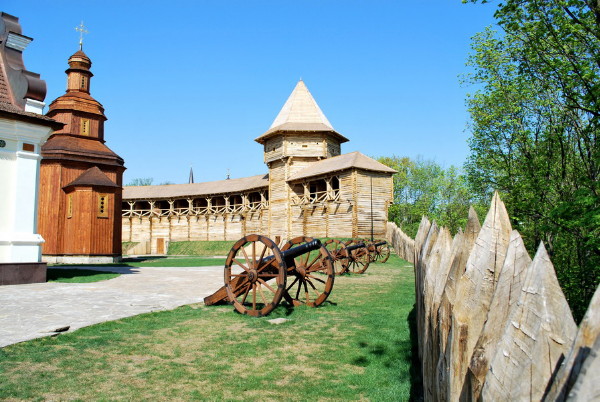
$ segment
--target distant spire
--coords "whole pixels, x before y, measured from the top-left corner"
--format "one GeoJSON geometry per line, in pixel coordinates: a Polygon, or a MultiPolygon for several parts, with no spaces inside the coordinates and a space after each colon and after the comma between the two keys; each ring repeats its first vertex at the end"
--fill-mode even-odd
{"type": "Polygon", "coordinates": [[[81,21],[81,24],[74,29],[80,33],[80,42],[79,40],[80,50],[84,49],[83,48],[83,35],[89,33],[85,28],[83,21],[81,21]]]}
{"type": "Polygon", "coordinates": [[[230,170],[228,167],[227,172],[226,180],[229,180],[230,178],[230,170]]]}
{"type": "Polygon", "coordinates": [[[189,183],[189,184],[193,184],[194,182],[193,171],[192,166],[190,166],[189,183]]]}

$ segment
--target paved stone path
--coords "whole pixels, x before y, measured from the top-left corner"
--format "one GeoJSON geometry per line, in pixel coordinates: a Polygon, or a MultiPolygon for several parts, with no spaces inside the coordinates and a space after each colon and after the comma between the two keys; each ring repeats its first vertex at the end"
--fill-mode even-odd
{"type": "Polygon", "coordinates": [[[48,283],[0,286],[0,347],[32,339],[55,334],[57,329],[69,326],[69,331],[94,324],[153,311],[174,309],[179,306],[199,302],[223,285],[223,266],[213,267],[146,267],[142,268],[126,267],[86,267],[90,269],[123,273],[119,278],[93,283],[48,283]]]}

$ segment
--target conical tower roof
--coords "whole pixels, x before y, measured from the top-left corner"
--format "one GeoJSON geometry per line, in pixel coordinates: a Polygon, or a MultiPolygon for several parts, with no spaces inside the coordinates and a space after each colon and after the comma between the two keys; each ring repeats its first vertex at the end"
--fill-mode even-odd
{"type": "Polygon", "coordinates": [[[348,139],[336,132],[314,99],[306,86],[301,79],[296,86],[273,122],[268,131],[256,139],[257,142],[262,143],[268,138],[279,133],[292,132],[328,132],[333,134],[342,142],[348,141],[348,139]]]}

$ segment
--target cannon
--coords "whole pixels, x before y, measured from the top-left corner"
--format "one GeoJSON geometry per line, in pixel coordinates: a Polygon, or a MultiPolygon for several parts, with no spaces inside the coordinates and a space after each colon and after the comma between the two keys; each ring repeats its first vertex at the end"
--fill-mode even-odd
{"type": "Polygon", "coordinates": [[[390,253],[390,248],[387,241],[379,241],[371,244],[367,247],[370,255],[370,262],[378,262],[385,263],[389,259],[390,253]]]}
{"type": "Polygon", "coordinates": [[[360,274],[364,273],[368,267],[370,262],[368,250],[363,242],[352,240],[345,243],[335,239],[330,239],[325,244],[332,258],[336,274],[341,274],[350,272],[360,274]]]}
{"type": "Polygon", "coordinates": [[[224,286],[204,299],[205,305],[211,305],[226,302],[230,302],[239,313],[259,317],[267,315],[278,306],[283,297],[292,306],[307,305],[315,308],[325,302],[333,288],[335,274],[331,256],[320,240],[301,236],[288,241],[281,249],[270,239],[264,236],[254,234],[243,237],[234,244],[227,257],[224,269],[224,286]]]}

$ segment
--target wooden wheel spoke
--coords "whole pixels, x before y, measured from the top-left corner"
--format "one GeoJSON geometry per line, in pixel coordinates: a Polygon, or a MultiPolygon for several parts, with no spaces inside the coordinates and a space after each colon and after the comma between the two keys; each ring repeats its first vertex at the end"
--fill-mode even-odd
{"type": "Polygon", "coordinates": [[[300,282],[298,287],[297,290],[295,298],[296,299],[298,300],[299,299],[299,295],[302,287],[302,283],[300,282]]]}
{"type": "Polygon", "coordinates": [[[306,264],[306,270],[308,271],[310,267],[312,267],[315,263],[317,261],[323,256],[319,253],[309,264],[306,264]]]}
{"type": "Polygon", "coordinates": [[[238,259],[233,258],[232,260],[235,264],[239,266],[247,272],[249,272],[249,268],[244,265],[237,260],[238,259]]]}
{"type": "Polygon", "coordinates": [[[308,266],[308,263],[310,255],[312,251],[309,251],[309,252],[305,254],[304,263],[305,266],[308,266]]]}
{"type": "Polygon", "coordinates": [[[307,281],[303,281],[303,285],[305,293],[306,301],[307,304],[310,300],[310,299],[309,293],[307,285],[307,281]]]}
{"type": "Polygon", "coordinates": [[[306,271],[307,273],[311,272],[315,272],[326,271],[327,269],[327,264],[323,263],[318,264],[318,265],[311,267],[313,269],[308,269],[307,267],[306,271]]]}
{"type": "Polygon", "coordinates": [[[241,250],[243,254],[248,265],[249,265],[250,260],[251,261],[248,256],[245,250],[245,247],[241,247],[241,250]]]}
{"type": "Polygon", "coordinates": [[[252,287],[253,288],[253,292],[252,309],[255,310],[256,310],[256,283],[254,283],[252,287]]]}
{"type": "Polygon", "coordinates": [[[258,289],[262,300],[264,305],[268,304],[267,303],[263,290],[261,285],[257,284],[256,285],[258,289]]]}
{"type": "MultiPolygon", "coordinates": [[[[245,293],[241,302],[242,306],[244,304],[252,286],[248,286],[248,287],[245,293]]],[[[250,285],[250,283],[247,284],[250,285]]]]}
{"type": "Polygon", "coordinates": [[[269,266],[273,264],[275,261],[275,259],[272,259],[268,261],[264,266],[260,267],[257,269],[257,273],[260,273],[269,266]]]}
{"type": "Polygon", "coordinates": [[[293,288],[294,285],[298,282],[299,278],[297,276],[292,283],[292,284],[285,290],[289,292],[289,290],[293,288]]]}
{"type": "Polygon", "coordinates": [[[262,263],[264,256],[266,252],[267,248],[266,246],[263,246],[263,249],[257,263],[257,267],[261,267],[260,266],[262,263]]]}
{"type": "MultiPolygon", "coordinates": [[[[315,277],[311,275],[307,275],[305,276],[321,283],[326,284],[326,281],[323,280],[317,277],[315,277]]],[[[312,286],[312,283],[311,284],[312,286]]]]}
{"type": "Polygon", "coordinates": [[[258,281],[261,283],[268,289],[273,293],[276,293],[276,291],[265,281],[260,278],[258,278],[258,281]]]}
{"type": "Polygon", "coordinates": [[[316,294],[318,298],[320,296],[322,292],[319,291],[314,285],[311,281],[307,281],[308,283],[316,294]]]}
{"type": "Polygon", "coordinates": [[[245,283],[244,283],[239,286],[235,289],[233,291],[234,295],[235,294],[239,291],[246,286],[250,287],[248,286],[251,285],[247,282],[245,283]]]}

